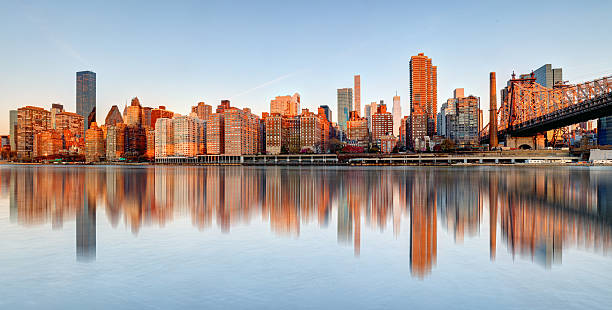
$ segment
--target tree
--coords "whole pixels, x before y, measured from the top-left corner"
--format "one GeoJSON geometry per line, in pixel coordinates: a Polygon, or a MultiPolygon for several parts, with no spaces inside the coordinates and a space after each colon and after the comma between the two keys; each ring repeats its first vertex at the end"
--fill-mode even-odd
{"type": "Polygon", "coordinates": [[[449,139],[445,139],[441,144],[440,146],[442,151],[445,152],[450,152],[455,150],[455,145],[453,141],[449,139]]]}
{"type": "Polygon", "coordinates": [[[344,146],[344,143],[335,138],[333,138],[329,140],[329,148],[331,153],[336,153],[340,151],[344,146]]]}

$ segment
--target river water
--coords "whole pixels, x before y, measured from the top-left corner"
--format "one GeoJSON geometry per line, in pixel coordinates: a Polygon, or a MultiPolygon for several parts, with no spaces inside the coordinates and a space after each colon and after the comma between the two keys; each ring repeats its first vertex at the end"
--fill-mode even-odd
{"type": "Polygon", "coordinates": [[[608,309],[612,299],[612,169],[604,167],[547,167],[271,167],[101,166],[68,167],[58,166],[0,166],[0,309],[167,309],[171,308],[306,309],[336,308],[351,309],[427,308],[454,309],[495,308],[545,308],[608,309]]]}

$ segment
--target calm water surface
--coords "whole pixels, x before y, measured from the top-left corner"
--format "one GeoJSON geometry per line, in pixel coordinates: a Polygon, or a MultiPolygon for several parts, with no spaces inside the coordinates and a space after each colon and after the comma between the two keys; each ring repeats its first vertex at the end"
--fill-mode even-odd
{"type": "Polygon", "coordinates": [[[110,166],[90,167],[0,166],[0,309],[60,309],[277,308],[283,309],[360,308],[544,308],[609,309],[612,299],[612,169],[600,167],[509,168],[503,167],[437,168],[375,167],[367,168],[297,167],[138,167],[110,166]]]}

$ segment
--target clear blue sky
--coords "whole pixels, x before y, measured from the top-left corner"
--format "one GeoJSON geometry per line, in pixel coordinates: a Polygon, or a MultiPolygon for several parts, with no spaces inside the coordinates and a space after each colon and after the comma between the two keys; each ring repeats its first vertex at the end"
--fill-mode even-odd
{"type": "Polygon", "coordinates": [[[8,110],[27,105],[49,108],[52,102],[62,103],[70,111],[75,111],[75,71],[92,70],[97,73],[98,121],[102,121],[113,103],[122,107],[129,98],[137,95],[145,106],[165,105],[177,113],[187,113],[190,106],[202,100],[215,106],[223,99],[231,99],[234,106],[251,108],[258,113],[269,109],[269,101],[275,96],[300,92],[303,106],[313,109],[322,104],[330,105],[336,121],[336,88],[353,87],[353,74],[361,74],[363,103],[383,99],[389,104],[396,90],[402,98],[402,111],[407,115],[409,103],[409,57],[423,51],[438,67],[438,105],[451,96],[453,88],[464,87],[467,94],[480,95],[484,109],[488,102],[488,72],[497,71],[499,89],[513,70],[524,74],[546,63],[563,68],[564,80],[578,82],[612,74],[612,42],[609,24],[612,1],[420,1],[412,4],[407,1],[175,1],[73,1],[4,1],[0,3],[0,120],[0,133],[8,133],[8,110]]]}

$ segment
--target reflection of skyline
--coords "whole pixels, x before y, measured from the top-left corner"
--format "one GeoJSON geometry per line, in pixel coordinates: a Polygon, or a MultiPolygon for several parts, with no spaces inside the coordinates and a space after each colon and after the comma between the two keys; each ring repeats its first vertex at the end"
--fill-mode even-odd
{"type": "Polygon", "coordinates": [[[436,264],[438,253],[438,226],[451,235],[456,243],[480,234],[484,221],[488,221],[490,240],[490,259],[495,260],[499,245],[504,245],[512,257],[525,257],[545,266],[561,262],[563,249],[575,247],[606,253],[612,244],[611,207],[606,194],[612,186],[612,174],[599,171],[560,169],[555,170],[517,169],[466,170],[460,169],[401,169],[265,167],[122,167],[118,166],[80,167],[30,167],[18,166],[0,168],[0,190],[10,192],[10,221],[28,226],[50,222],[54,229],[61,228],[66,220],[76,219],[76,248],[78,260],[91,260],[96,258],[96,209],[102,209],[113,228],[121,221],[137,235],[143,226],[157,225],[162,228],[176,217],[188,216],[195,227],[204,230],[217,226],[222,232],[229,233],[233,226],[247,224],[255,219],[269,221],[270,230],[279,235],[299,236],[302,225],[313,224],[336,231],[338,243],[353,246],[355,257],[361,254],[364,229],[374,231],[392,229],[394,237],[398,238],[402,220],[409,224],[410,244],[410,267],[413,276],[422,278],[428,275],[436,264]],[[329,227],[335,216],[337,227],[329,227]]]}

